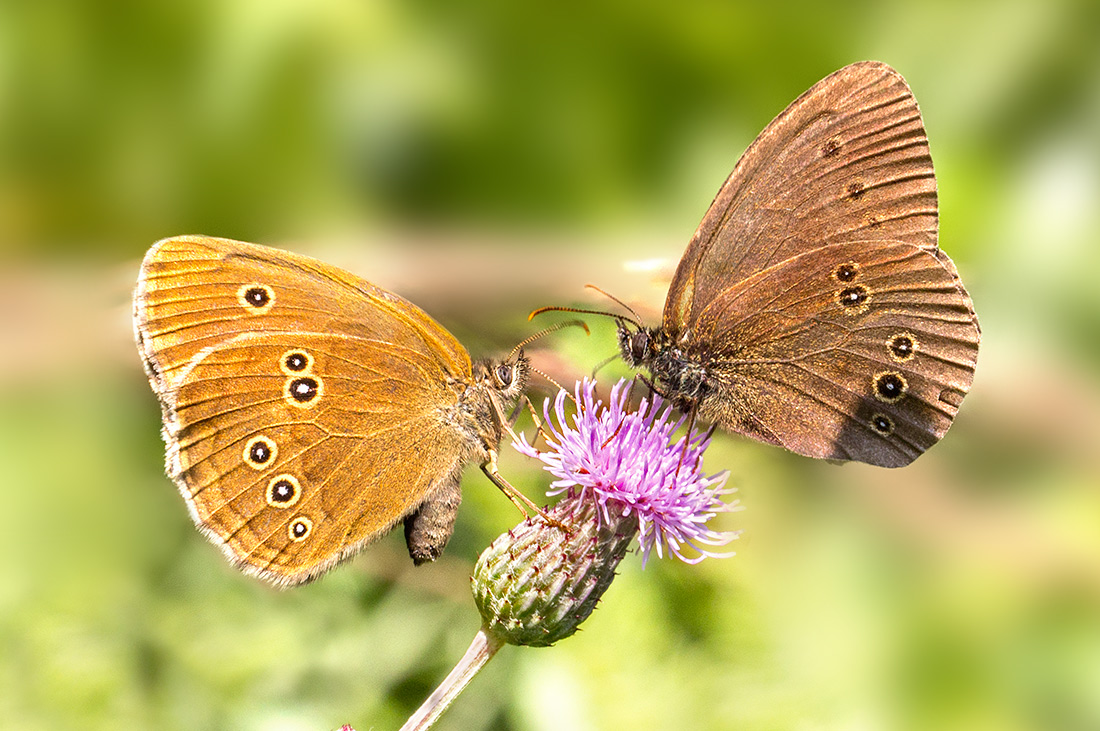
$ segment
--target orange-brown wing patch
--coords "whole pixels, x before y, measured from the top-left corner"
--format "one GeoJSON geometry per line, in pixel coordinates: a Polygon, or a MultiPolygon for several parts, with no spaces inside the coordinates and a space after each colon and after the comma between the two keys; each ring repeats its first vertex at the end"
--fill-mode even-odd
{"type": "Polygon", "coordinates": [[[344,336],[278,332],[246,334],[203,354],[184,375],[173,406],[174,420],[166,426],[175,450],[170,467],[198,524],[244,568],[279,582],[296,583],[320,572],[380,536],[419,505],[443,481],[451,478],[469,456],[470,447],[446,417],[457,401],[436,361],[420,352],[377,341],[344,336]],[[296,354],[306,354],[311,361],[308,370],[285,372],[279,367],[296,354]],[[309,533],[295,541],[299,517],[309,521],[309,533]],[[299,392],[287,387],[302,380],[310,387],[299,392]]]}
{"type": "Polygon", "coordinates": [[[468,378],[472,368],[467,351],[454,337],[414,304],[347,272],[314,259],[253,244],[199,236],[189,236],[159,241],[145,256],[135,296],[135,328],[153,386],[158,393],[173,389],[191,360],[204,350],[241,333],[271,331],[329,332],[374,339],[434,354],[457,376],[468,378]]]}

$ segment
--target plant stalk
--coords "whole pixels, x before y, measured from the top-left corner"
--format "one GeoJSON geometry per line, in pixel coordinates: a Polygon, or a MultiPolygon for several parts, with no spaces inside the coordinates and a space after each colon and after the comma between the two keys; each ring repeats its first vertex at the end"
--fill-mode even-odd
{"type": "Polygon", "coordinates": [[[479,630],[465,654],[441,683],[401,728],[401,731],[422,731],[431,727],[435,722],[465,688],[477,673],[496,653],[503,646],[504,642],[489,634],[483,628],[479,630]]]}

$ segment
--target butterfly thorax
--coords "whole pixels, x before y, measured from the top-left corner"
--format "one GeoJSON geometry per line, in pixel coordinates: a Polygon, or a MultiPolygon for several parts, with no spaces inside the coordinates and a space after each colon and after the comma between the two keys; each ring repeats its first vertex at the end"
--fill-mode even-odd
{"type": "Polygon", "coordinates": [[[657,389],[664,396],[674,401],[679,408],[686,410],[698,404],[709,393],[709,381],[706,365],[684,349],[662,328],[642,328],[631,331],[624,324],[620,324],[618,335],[622,357],[627,364],[635,368],[646,368],[655,380],[657,389]]]}

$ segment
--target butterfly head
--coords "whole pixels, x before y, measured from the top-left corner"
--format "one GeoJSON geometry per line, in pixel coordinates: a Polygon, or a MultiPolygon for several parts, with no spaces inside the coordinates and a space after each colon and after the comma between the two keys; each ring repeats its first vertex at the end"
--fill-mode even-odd
{"type": "Polygon", "coordinates": [[[530,362],[521,349],[498,362],[490,361],[480,361],[475,367],[475,376],[480,383],[491,387],[504,403],[510,405],[525,391],[528,382],[530,373],[530,362]]]}
{"type": "Polygon", "coordinates": [[[525,356],[522,350],[516,350],[503,359],[480,359],[473,364],[474,383],[468,389],[466,398],[469,402],[483,404],[478,410],[483,411],[482,418],[488,420],[493,412],[501,413],[514,405],[527,386],[531,367],[529,359],[525,356]]]}
{"type": "Polygon", "coordinates": [[[657,354],[658,348],[658,334],[653,328],[646,328],[621,319],[618,322],[617,333],[621,356],[628,365],[634,368],[645,366],[651,366],[657,354]]]}

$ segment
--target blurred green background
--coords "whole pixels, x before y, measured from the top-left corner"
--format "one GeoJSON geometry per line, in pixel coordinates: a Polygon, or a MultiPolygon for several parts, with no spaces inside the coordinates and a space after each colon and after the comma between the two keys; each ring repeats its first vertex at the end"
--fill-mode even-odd
{"type": "MultiPolygon", "coordinates": [[[[922,106],[941,187],[941,245],[956,261],[980,314],[984,337],[974,388],[944,442],[904,471],[822,464],[725,436],[708,453],[709,470],[729,469],[744,509],[725,522],[744,531],[735,558],[690,566],[631,558],[582,633],[548,650],[505,648],[442,720],[441,729],[1100,729],[1100,153],[1100,5],[1090,0],[987,0],[975,2],[563,3],[201,0],[194,2],[0,3],[0,379],[0,725],[7,729],[329,729],[349,721],[361,730],[397,728],[459,658],[479,625],[467,578],[479,550],[519,518],[486,479],[471,471],[455,539],[438,564],[414,570],[396,534],[312,586],[279,592],[235,572],[195,530],[174,487],[163,475],[158,411],[131,341],[128,299],[142,253],[158,237],[199,232],[283,246],[331,260],[420,303],[480,355],[506,350],[532,330],[525,313],[542,304],[607,304],[582,290],[589,280],[636,304],[655,323],[672,267],[737,156],[774,114],[821,77],[854,60],[883,59],[906,75],[922,106]]],[[[550,337],[537,357],[545,369],[569,381],[615,351],[607,322],[550,337]]],[[[511,453],[504,471],[533,496],[547,480],[511,453]]]]}

